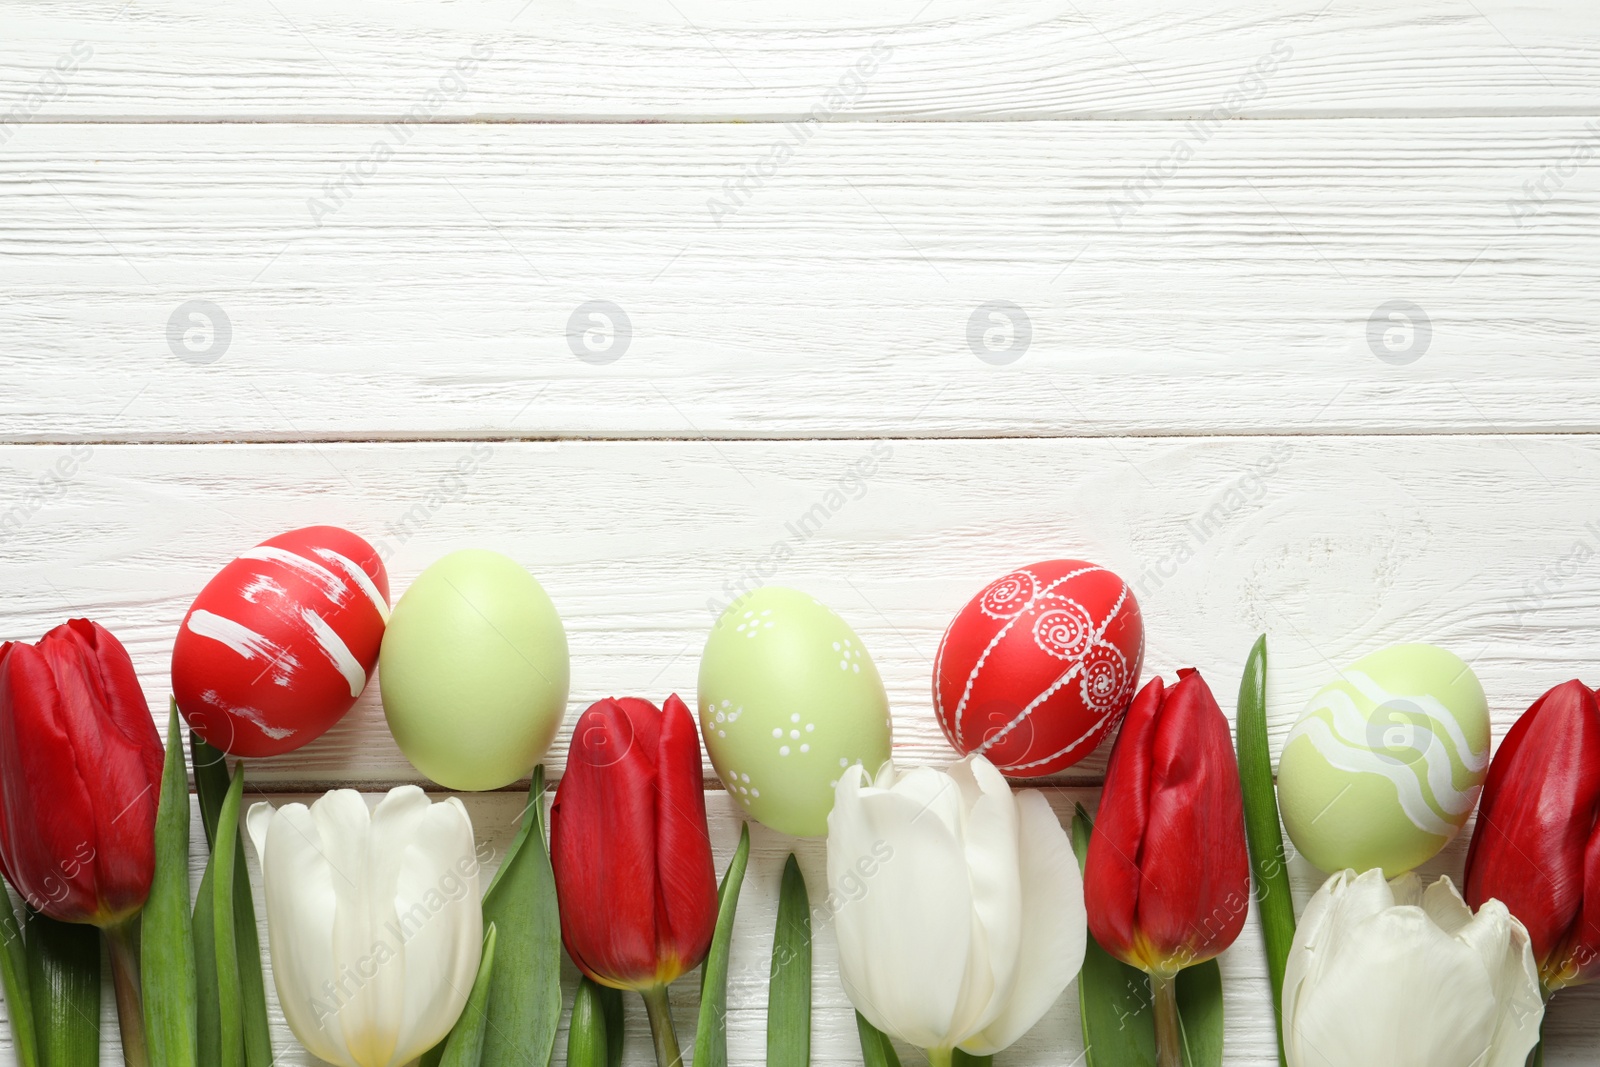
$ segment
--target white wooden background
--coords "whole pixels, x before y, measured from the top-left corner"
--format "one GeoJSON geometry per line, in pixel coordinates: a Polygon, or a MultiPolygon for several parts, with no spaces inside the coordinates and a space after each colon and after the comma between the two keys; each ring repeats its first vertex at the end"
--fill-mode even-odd
{"type": "MultiPolygon", "coordinates": [[[[1489,692],[1497,739],[1531,698],[1572,675],[1591,681],[1600,620],[1600,304],[1600,8],[1585,0],[1255,0],[1211,7],[1174,0],[754,0],[238,0],[0,0],[0,637],[32,639],[70,615],[92,615],[126,640],[158,709],[177,621],[207,577],[241,549],[298,524],[337,522],[384,544],[397,594],[431,560],[459,546],[496,547],[529,565],[564,613],[574,654],[571,713],[604,694],[690,695],[715,601],[759,580],[805,587],[840,611],[865,639],[891,689],[898,759],[950,759],[929,711],[931,660],[942,626],[971,593],[1015,564],[1059,555],[1109,564],[1134,583],[1149,624],[1148,672],[1198,665],[1228,708],[1254,635],[1269,633],[1273,738],[1336,667],[1394,640],[1435,640],[1470,660],[1489,692]],[[591,300],[621,308],[630,324],[597,354],[568,323],[591,300]],[[846,502],[774,569],[789,524],[837,488],[846,502]],[[893,454],[859,484],[849,473],[879,438],[893,454]]],[[[756,827],[730,990],[733,1063],[762,1062],[766,961],[782,856],[798,848],[816,899],[825,894],[821,843],[789,841],[756,827]]],[[[306,750],[249,767],[253,788],[276,797],[419,780],[387,736],[374,686],[345,723],[306,750]]],[[[1275,1063],[1259,941],[1253,924],[1225,958],[1229,1064],[1275,1063]]],[[[860,1062],[827,924],[818,931],[814,1059],[820,1067],[860,1062]]],[[[1594,1063],[1600,993],[1569,990],[1553,1003],[1547,1064],[1594,1063]]],[[[1001,1060],[1014,1067],[1082,1062],[1074,995],[1001,1060]]],[[[503,847],[521,802],[509,791],[466,798],[482,837],[503,847]]],[[[1093,798],[1105,763],[1093,756],[1053,785],[1058,811],[1093,798]]],[[[731,803],[711,796],[712,828],[723,858],[738,834],[731,803]]],[[[632,1005],[629,1064],[649,1063],[648,1036],[632,1005]]],[[[1464,840],[1428,868],[1459,875],[1464,840]]],[[[693,982],[674,993],[687,1044],[693,982]]],[[[309,1064],[280,1024],[281,1063],[309,1064]]],[[[1319,878],[1296,866],[1301,903],[1319,878]]]]}

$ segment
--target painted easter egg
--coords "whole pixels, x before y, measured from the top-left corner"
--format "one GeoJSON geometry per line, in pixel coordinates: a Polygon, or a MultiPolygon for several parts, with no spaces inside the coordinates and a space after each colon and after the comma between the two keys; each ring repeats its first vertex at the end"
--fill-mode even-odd
{"type": "Polygon", "coordinates": [[[1054,774],[1086,757],[1119,723],[1134,695],[1142,662],[1144,640],[1141,613],[1132,591],[1115,572],[1078,560],[1050,560],[1019,569],[992,582],[966,604],[950,623],[938,650],[933,679],[934,709],[947,739],[960,753],[981,753],[1006,775],[1032,777],[1054,774]]]}
{"type": "Polygon", "coordinates": [[[423,571],[396,604],[381,650],[381,691],[387,722],[401,750],[419,771],[445,788],[459,790],[496,790],[528,775],[546,753],[563,719],[568,695],[570,662],[565,630],[556,609],[540,583],[516,561],[492,551],[464,550],[443,557],[423,571]]]}
{"type": "Polygon", "coordinates": [[[825,835],[835,788],[844,768],[860,762],[873,773],[890,757],[891,725],[886,692],[873,660],[852,628],[830,609],[805,593],[782,587],[760,587],[723,612],[709,636],[701,660],[698,685],[698,711],[706,749],[726,788],[750,816],[780,832],[803,837],[825,835]]]}
{"type": "Polygon", "coordinates": [[[1286,740],[1279,766],[1279,798],[1283,822],[1297,850],[1322,871],[1381,869],[1392,878],[1432,858],[1462,827],[1478,801],[1489,760],[1490,718],[1483,690],[1471,668],[1453,653],[1429,644],[1401,644],[1364,656],[1316,693],[1286,740]]]}
{"type": "Polygon", "coordinates": [[[296,749],[321,735],[349,711],[366,685],[377,662],[388,613],[388,575],[376,550],[359,536],[337,527],[319,526],[295,530],[267,540],[229,563],[202,589],[183,620],[173,649],[172,682],[176,704],[192,729],[211,745],[237,756],[262,758],[296,749]]]}

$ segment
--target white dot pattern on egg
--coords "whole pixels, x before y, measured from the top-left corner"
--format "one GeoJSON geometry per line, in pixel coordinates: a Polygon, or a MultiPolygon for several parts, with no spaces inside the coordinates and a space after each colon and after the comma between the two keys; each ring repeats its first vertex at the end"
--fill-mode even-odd
{"type": "Polygon", "coordinates": [[[843,619],[811,597],[783,588],[764,586],[723,613],[708,639],[701,663],[698,705],[708,756],[730,792],[753,818],[786,833],[810,837],[826,833],[826,819],[842,768],[860,761],[875,770],[888,758],[891,729],[887,699],[878,672],[862,642],[843,619]]]}

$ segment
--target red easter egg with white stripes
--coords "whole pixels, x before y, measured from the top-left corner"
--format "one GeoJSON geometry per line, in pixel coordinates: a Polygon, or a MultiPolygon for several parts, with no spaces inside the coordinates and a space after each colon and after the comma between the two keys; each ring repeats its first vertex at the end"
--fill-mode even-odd
{"type": "Polygon", "coordinates": [[[300,747],[324,733],[350,710],[375,670],[389,611],[387,572],[376,550],[359,536],[337,527],[319,526],[295,530],[270,539],[228,564],[204,587],[185,616],[174,646],[172,672],[174,698],[191,729],[212,745],[237,757],[274,756],[300,747]]]}
{"type": "Polygon", "coordinates": [[[956,615],[942,639],[935,666],[933,692],[937,717],[948,741],[963,754],[981,753],[1006,775],[1031,778],[1055,773],[1085,758],[1119,723],[1135,693],[1143,656],[1143,623],[1134,594],[1120,577],[1105,568],[1078,560],[1050,560],[1024,567],[989,584],[956,615]]]}

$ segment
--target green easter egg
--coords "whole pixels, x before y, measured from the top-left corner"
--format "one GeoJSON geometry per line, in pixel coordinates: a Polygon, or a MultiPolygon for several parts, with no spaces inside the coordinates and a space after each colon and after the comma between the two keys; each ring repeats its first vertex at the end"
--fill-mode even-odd
{"type": "Polygon", "coordinates": [[[1287,738],[1279,766],[1279,800],[1284,824],[1295,847],[1322,871],[1382,869],[1390,879],[1430,859],[1459,832],[1475,807],[1489,762],[1490,720],[1482,685],[1467,664],[1447,650],[1428,644],[1401,644],[1364,656],[1316,693],[1287,738]]]}
{"type": "Polygon", "coordinates": [[[891,726],[887,696],[874,663],[854,631],[839,616],[807,594],[783,587],[763,587],[740,599],[719,618],[703,651],[698,682],[698,710],[708,755],[725,786],[751,817],[781,832],[797,836],[823,836],[840,774],[856,762],[875,772],[890,756],[891,726]]]}
{"type": "Polygon", "coordinates": [[[546,592],[528,571],[508,557],[491,551],[466,550],[447,555],[424,570],[395,605],[383,641],[380,657],[380,684],[386,719],[400,749],[420,772],[447,789],[495,790],[528,775],[548,750],[564,715],[569,685],[569,652],[563,624],[546,592]]]}

